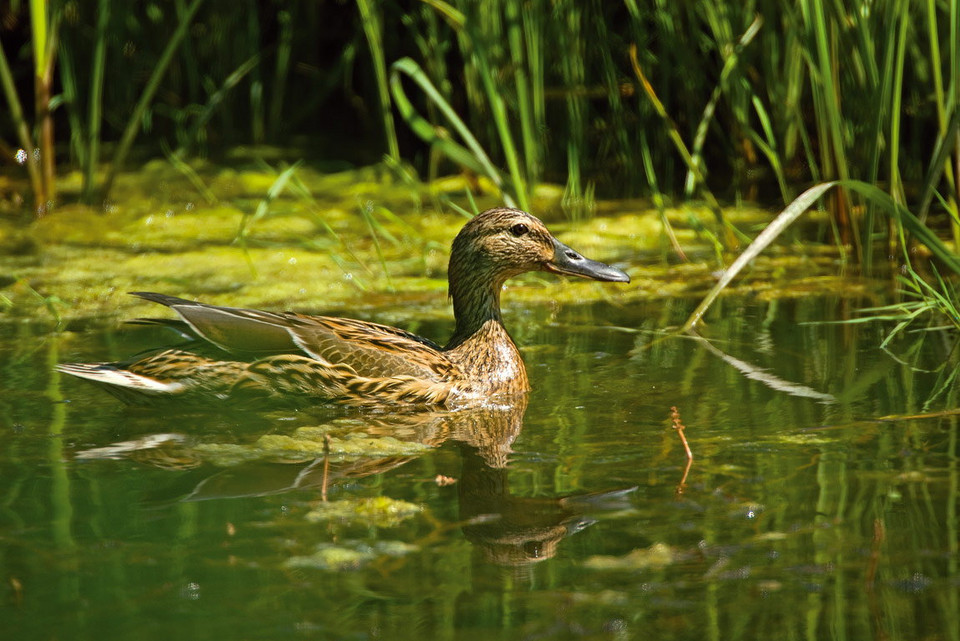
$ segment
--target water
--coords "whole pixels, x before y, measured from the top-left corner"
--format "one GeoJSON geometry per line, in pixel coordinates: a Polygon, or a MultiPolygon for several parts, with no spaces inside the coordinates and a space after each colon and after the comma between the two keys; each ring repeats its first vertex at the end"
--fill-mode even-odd
{"type": "MultiPolygon", "coordinates": [[[[122,358],[165,339],[159,329],[128,327],[57,335],[31,323],[0,325],[0,471],[0,622],[5,638],[138,639],[200,638],[461,639],[960,639],[960,573],[958,569],[958,442],[955,389],[941,378],[956,366],[948,335],[909,334],[879,350],[887,326],[827,324],[866,302],[823,289],[811,297],[722,298],[704,330],[710,346],[687,337],[656,341],[652,329],[679,324],[697,303],[690,297],[582,304],[506,299],[506,323],[523,349],[534,388],[526,408],[412,416],[335,411],[243,413],[129,409],[93,386],[52,373],[55,362],[122,358]],[[430,449],[329,461],[324,505],[323,455],[283,461],[253,446],[261,440],[331,423],[340,437],[361,431],[427,442],[430,449]],[[102,448],[157,434],[178,434],[162,446],[105,458],[102,448]],[[695,457],[689,468],[670,414],[674,406],[695,457]],[[222,447],[247,445],[245,462],[225,460],[222,447]]],[[[442,340],[452,328],[448,318],[419,322],[416,331],[442,340]]],[[[365,318],[394,322],[395,304],[365,310],[365,318]]]]}

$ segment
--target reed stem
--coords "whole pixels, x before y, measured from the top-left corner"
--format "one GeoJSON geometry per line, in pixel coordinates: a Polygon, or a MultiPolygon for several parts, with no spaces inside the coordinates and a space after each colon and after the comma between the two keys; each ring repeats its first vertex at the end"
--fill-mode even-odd
{"type": "Polygon", "coordinates": [[[36,214],[42,211],[46,201],[42,176],[34,155],[35,146],[31,135],[29,126],[24,116],[22,105],[18,96],[9,64],[0,40],[0,81],[10,112],[11,119],[15,127],[22,157],[18,157],[17,161],[26,166],[28,173],[34,198],[34,210],[36,214]]]}
{"type": "Polygon", "coordinates": [[[110,16],[110,0],[98,0],[98,13],[96,39],[91,69],[92,73],[88,103],[87,143],[83,168],[82,201],[90,203],[94,195],[95,174],[99,159],[99,151],[101,135],[103,89],[106,60],[106,46],[110,16]]]}

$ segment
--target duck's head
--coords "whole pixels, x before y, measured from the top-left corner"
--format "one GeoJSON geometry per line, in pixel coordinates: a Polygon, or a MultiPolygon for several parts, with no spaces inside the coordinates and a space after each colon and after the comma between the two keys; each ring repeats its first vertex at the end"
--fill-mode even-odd
{"type": "Polygon", "coordinates": [[[485,279],[498,289],[506,279],[521,273],[539,270],[608,282],[630,282],[629,276],[619,269],[585,257],[556,239],[539,219],[523,211],[506,208],[494,208],[477,215],[465,225],[454,240],[450,259],[449,274],[452,294],[458,281],[469,280],[475,283],[478,278],[485,279]]]}

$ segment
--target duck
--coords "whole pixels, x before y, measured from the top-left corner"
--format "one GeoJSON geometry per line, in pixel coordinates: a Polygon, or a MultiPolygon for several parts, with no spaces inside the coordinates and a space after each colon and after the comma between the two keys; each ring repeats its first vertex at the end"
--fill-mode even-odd
{"type": "Polygon", "coordinates": [[[539,218],[518,209],[499,207],[481,212],[465,223],[453,241],[448,268],[449,293],[455,318],[454,334],[444,346],[400,328],[355,319],[218,306],[154,292],[130,292],[133,296],[169,307],[180,319],[138,319],[142,321],[175,326],[191,338],[190,348],[168,348],[126,362],[62,363],[57,370],[95,383],[128,404],[149,404],[169,400],[192,401],[258,399],[292,400],[298,403],[390,406],[437,406],[449,408],[480,405],[528,393],[530,386],[521,353],[505,327],[501,311],[501,292],[507,280],[524,272],[541,271],[605,282],[630,283],[630,278],[622,269],[587,258],[555,238],[539,218]]]}

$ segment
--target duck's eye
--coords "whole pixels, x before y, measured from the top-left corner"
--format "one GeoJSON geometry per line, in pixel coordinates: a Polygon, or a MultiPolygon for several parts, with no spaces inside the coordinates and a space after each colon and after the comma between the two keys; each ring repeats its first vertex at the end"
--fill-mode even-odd
{"type": "Polygon", "coordinates": [[[514,236],[519,237],[524,235],[528,233],[528,226],[522,223],[517,223],[510,228],[510,231],[514,236]]]}

